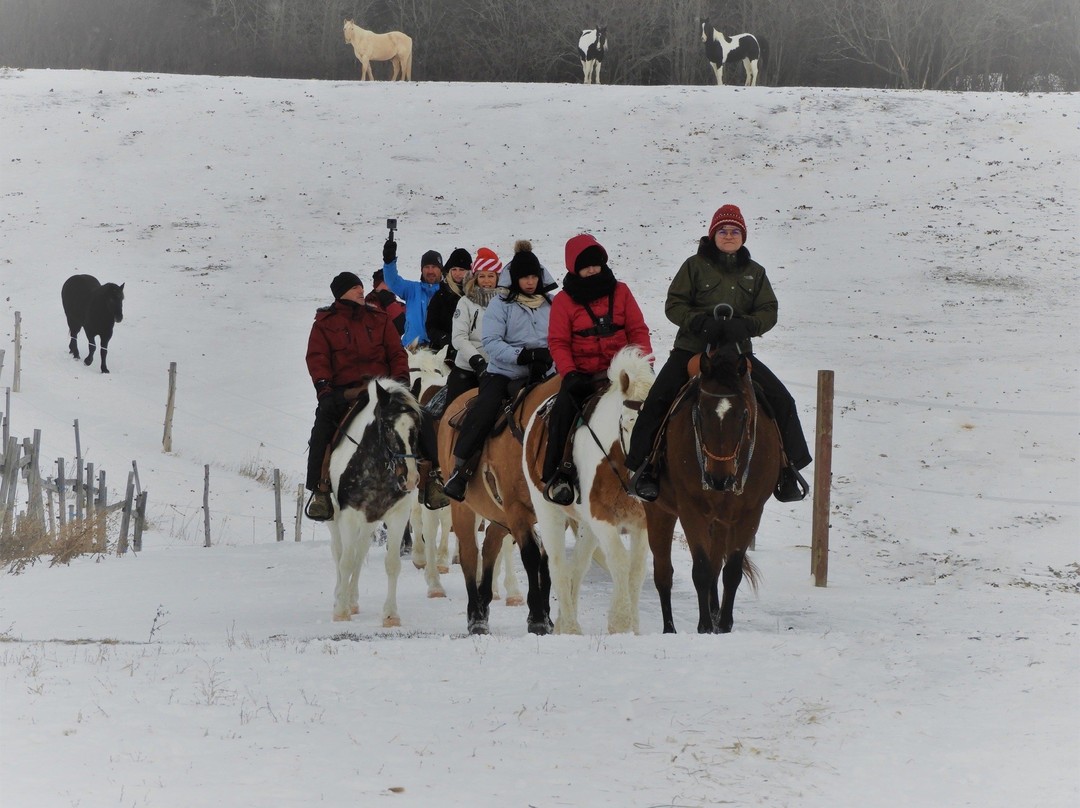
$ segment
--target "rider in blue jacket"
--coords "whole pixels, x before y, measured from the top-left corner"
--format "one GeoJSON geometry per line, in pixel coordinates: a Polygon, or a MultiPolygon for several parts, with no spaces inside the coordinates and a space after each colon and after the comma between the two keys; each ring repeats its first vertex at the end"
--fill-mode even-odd
{"type": "Polygon", "coordinates": [[[405,346],[411,345],[414,341],[421,346],[428,343],[425,324],[429,302],[439,289],[442,280],[443,262],[440,253],[434,250],[426,251],[421,260],[421,281],[404,280],[397,270],[397,245],[392,232],[383,246],[383,277],[386,284],[393,293],[405,301],[406,311],[406,321],[402,341],[405,346]]]}

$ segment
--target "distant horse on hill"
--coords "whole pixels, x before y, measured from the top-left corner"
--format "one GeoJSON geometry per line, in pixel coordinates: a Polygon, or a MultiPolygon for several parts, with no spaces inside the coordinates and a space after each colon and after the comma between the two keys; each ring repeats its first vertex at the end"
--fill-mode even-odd
{"type": "Polygon", "coordinates": [[[704,43],[706,55],[715,73],[718,85],[723,86],[723,69],[725,65],[742,59],[745,69],[745,86],[756,86],[761,52],[757,38],[747,32],[730,38],[712,27],[708,19],[703,18],[700,22],[702,43],[704,43]]]}
{"type": "Polygon", "coordinates": [[[346,43],[351,44],[357,59],[361,62],[362,70],[361,80],[375,80],[370,65],[370,61],[391,61],[393,66],[391,81],[401,79],[407,81],[411,81],[412,55],[412,38],[398,30],[380,34],[358,27],[351,18],[344,21],[343,30],[346,43]]]}
{"type": "Polygon", "coordinates": [[[85,330],[88,341],[88,354],[84,361],[87,366],[92,365],[96,346],[96,338],[100,337],[101,373],[108,373],[107,360],[107,349],[113,333],[114,324],[123,321],[124,284],[107,283],[102,285],[93,275],[79,274],[68,278],[62,286],[62,301],[70,333],[69,351],[76,360],[80,355],[77,345],[77,337],[80,330],[85,330]]]}
{"type": "Polygon", "coordinates": [[[601,64],[607,49],[606,29],[602,27],[583,31],[578,43],[579,55],[582,65],[585,84],[600,83],[601,64]]]}

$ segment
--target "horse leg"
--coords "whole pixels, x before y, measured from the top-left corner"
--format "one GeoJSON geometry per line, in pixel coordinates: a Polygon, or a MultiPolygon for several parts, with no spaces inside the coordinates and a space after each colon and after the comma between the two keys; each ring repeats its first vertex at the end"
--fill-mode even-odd
{"type": "Polygon", "coordinates": [[[724,86],[723,75],[723,63],[718,64],[714,63],[712,64],[716,77],[718,86],[724,86]]]}
{"type": "Polygon", "coordinates": [[[74,358],[79,359],[80,357],[80,353],[77,344],[77,336],[82,327],[74,327],[69,330],[70,334],[69,348],[69,352],[74,358]]]}
{"type": "Polygon", "coordinates": [[[87,331],[86,333],[88,341],[88,353],[83,363],[87,366],[92,366],[96,348],[96,336],[87,331]]]}
{"type": "Polygon", "coordinates": [[[374,80],[370,65],[370,61],[367,59],[361,59],[362,71],[361,80],[374,80]]]}
{"type": "Polygon", "coordinates": [[[717,621],[714,617],[714,610],[718,613],[717,584],[720,570],[715,568],[704,549],[699,548],[693,552],[692,565],[692,576],[698,600],[699,613],[698,634],[717,633],[717,621]]]}
{"type": "Polygon", "coordinates": [[[102,373],[109,373],[106,362],[108,349],[108,344],[111,338],[111,335],[104,334],[100,336],[100,355],[101,361],[100,365],[102,373]]]}
{"type": "Polygon", "coordinates": [[[632,529],[629,531],[630,551],[630,562],[628,579],[630,604],[631,630],[636,634],[640,633],[639,610],[640,596],[647,568],[648,546],[648,539],[644,530],[632,529]]]}
{"type": "Polygon", "coordinates": [[[335,589],[333,621],[349,621],[352,614],[358,613],[358,577],[367,548],[370,544],[370,527],[362,515],[354,511],[340,512],[329,524],[332,539],[331,547],[335,563],[337,576],[335,589]],[[361,532],[367,529],[367,541],[362,540],[361,532]]]}
{"type": "Polygon", "coordinates": [[[401,621],[397,606],[396,595],[397,584],[401,567],[400,546],[411,503],[411,497],[404,497],[382,516],[387,528],[387,545],[384,565],[387,577],[387,593],[383,608],[383,628],[400,627],[401,621]]]}
{"type": "MultiPolygon", "coordinates": [[[[440,526],[440,513],[421,507],[422,512],[420,521],[423,537],[424,569],[428,598],[438,598],[447,596],[441,582],[440,574],[447,570],[438,563],[438,542],[437,538],[440,526]]],[[[414,553],[416,540],[414,536],[414,553]]]]}
{"type": "Polygon", "coordinates": [[[745,554],[744,550],[736,550],[729,557],[724,567],[722,576],[723,580],[723,598],[720,609],[719,618],[719,633],[730,633],[733,626],[733,609],[736,593],[743,577],[743,569],[745,554]]]}
{"type": "Polygon", "coordinates": [[[502,547],[497,564],[497,569],[502,568],[503,572],[503,588],[505,592],[505,606],[521,606],[525,603],[516,577],[514,567],[514,543],[512,535],[506,534],[501,540],[502,547]]]}
{"type": "Polygon", "coordinates": [[[558,604],[558,615],[552,626],[556,634],[583,634],[577,615],[577,598],[572,585],[573,571],[567,557],[565,537],[566,527],[566,518],[562,509],[546,502],[538,503],[534,500],[539,533],[543,540],[543,548],[547,556],[552,584],[558,604]]]}
{"type": "Polygon", "coordinates": [[[744,86],[752,86],[756,85],[756,79],[757,67],[756,60],[744,59],[744,67],[746,76],[744,86]]]}
{"type": "Polygon", "coordinates": [[[648,543],[653,555],[654,582],[661,605],[663,633],[676,633],[673,618],[671,599],[673,572],[671,557],[671,547],[676,517],[650,504],[646,509],[648,543]]]}
{"type": "Polygon", "coordinates": [[[479,605],[479,595],[477,583],[478,550],[477,543],[477,518],[467,506],[455,502],[450,505],[454,531],[457,537],[462,571],[467,593],[467,627],[470,634],[488,634],[488,616],[479,605]]]}
{"type": "Polygon", "coordinates": [[[632,630],[632,626],[636,621],[636,615],[631,613],[630,571],[631,559],[617,528],[613,524],[593,522],[591,528],[603,549],[613,586],[611,601],[608,614],[608,633],[625,633],[632,630]]]}
{"type": "Polygon", "coordinates": [[[436,561],[440,574],[448,573],[450,565],[450,537],[452,526],[448,509],[444,508],[435,513],[435,521],[440,529],[439,539],[437,546],[436,561]]]}
{"type": "Polygon", "coordinates": [[[530,633],[541,635],[549,634],[554,627],[550,617],[550,596],[551,580],[547,557],[543,553],[535,536],[530,529],[519,543],[521,559],[528,579],[528,589],[527,600],[529,608],[527,626],[530,633]]]}
{"type": "Polygon", "coordinates": [[[601,82],[600,77],[602,62],[598,61],[595,64],[595,69],[594,84],[600,84],[601,82]]]}

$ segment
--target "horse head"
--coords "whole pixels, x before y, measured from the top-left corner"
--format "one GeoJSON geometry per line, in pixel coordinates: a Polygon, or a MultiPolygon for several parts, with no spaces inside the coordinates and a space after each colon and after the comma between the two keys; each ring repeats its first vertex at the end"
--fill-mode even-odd
{"type": "Polygon", "coordinates": [[[617,353],[608,369],[609,393],[618,396],[621,401],[619,419],[620,434],[619,439],[625,454],[631,433],[636,422],[642,405],[654,381],[653,369],[648,355],[636,346],[626,346],[617,353]]]}
{"type": "Polygon", "coordinates": [[[419,405],[408,389],[400,383],[384,380],[374,383],[376,398],[374,410],[374,422],[378,425],[381,448],[386,454],[388,469],[392,471],[399,481],[399,488],[408,491],[415,489],[420,481],[417,466],[417,451],[420,413],[419,405]]]}
{"type": "Polygon", "coordinates": [[[124,284],[106,283],[101,288],[101,292],[107,311],[111,316],[113,321],[117,323],[122,322],[123,316],[124,284]]]}
{"type": "Polygon", "coordinates": [[[758,411],[756,398],[749,379],[749,359],[739,353],[731,343],[717,347],[702,355],[697,398],[693,412],[694,429],[699,447],[699,460],[704,481],[714,490],[741,493],[753,453],[758,411]]]}
{"type": "Polygon", "coordinates": [[[352,19],[346,19],[343,24],[343,30],[344,38],[346,43],[351,43],[352,39],[352,29],[354,28],[355,24],[352,19]]]}
{"type": "Polygon", "coordinates": [[[701,39],[703,43],[707,43],[711,39],[712,27],[708,19],[709,18],[700,18],[701,39]]]}

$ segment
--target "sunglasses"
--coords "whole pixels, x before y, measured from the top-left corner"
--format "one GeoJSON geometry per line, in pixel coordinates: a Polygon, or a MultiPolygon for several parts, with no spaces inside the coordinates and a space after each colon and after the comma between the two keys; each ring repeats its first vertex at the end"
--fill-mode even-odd
{"type": "Polygon", "coordinates": [[[724,237],[742,236],[742,231],[738,229],[728,229],[717,229],[714,234],[720,235],[724,237]]]}

